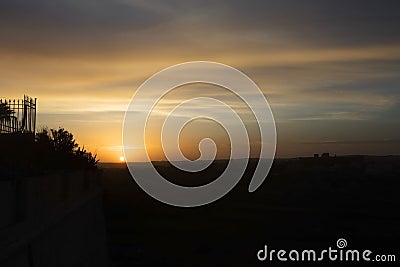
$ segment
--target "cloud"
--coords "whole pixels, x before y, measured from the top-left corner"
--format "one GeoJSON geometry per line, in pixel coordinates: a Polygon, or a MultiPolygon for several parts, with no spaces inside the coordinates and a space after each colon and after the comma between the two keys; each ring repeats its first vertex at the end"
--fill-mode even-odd
{"type": "Polygon", "coordinates": [[[355,121],[360,120],[367,120],[371,118],[366,114],[362,114],[353,112],[345,112],[341,111],[343,112],[330,112],[316,115],[307,117],[304,117],[292,118],[288,120],[295,121],[311,121],[313,120],[318,121],[318,120],[322,121],[337,120],[342,120],[340,121],[347,120],[355,121]]]}
{"type": "Polygon", "coordinates": [[[317,145],[331,144],[335,145],[350,144],[400,144],[400,139],[376,139],[372,140],[336,140],[328,141],[308,142],[300,142],[300,144],[317,145]]]}
{"type": "MultiPolygon", "coordinates": [[[[278,123],[284,123],[278,139],[282,142],[288,142],[290,133],[294,139],[306,134],[317,140],[335,130],[340,123],[362,126],[365,132],[372,135],[376,128],[383,128],[382,133],[374,133],[374,140],[398,129],[400,90],[400,36],[397,32],[400,26],[398,1],[327,1],[311,0],[299,1],[279,0],[257,1],[190,1],[72,0],[40,0],[36,1],[2,0],[0,6],[0,96],[19,97],[26,93],[38,98],[38,123],[57,126],[61,123],[73,129],[83,141],[95,147],[118,144],[124,111],[137,87],[150,76],[164,68],[184,61],[201,60],[217,61],[231,65],[243,71],[258,84],[269,101],[278,123]],[[304,127],[314,123],[324,125],[325,130],[304,127]],[[93,133],[100,135],[95,141],[90,137],[93,133]]],[[[166,98],[159,106],[160,116],[176,104],[201,92],[226,101],[240,111],[243,107],[222,90],[211,91],[192,87],[166,98]]],[[[349,134],[361,134],[353,129],[349,134]]]]}
{"type": "Polygon", "coordinates": [[[210,52],[219,53],[230,47],[256,49],[263,46],[271,50],[290,49],[346,47],[389,45],[400,42],[400,37],[396,33],[400,25],[398,14],[399,2],[386,0],[384,5],[379,1],[334,1],[330,2],[312,1],[295,2],[286,0],[254,1],[230,1],[229,4],[212,1],[131,1],[91,0],[87,1],[67,0],[56,1],[46,0],[33,1],[13,0],[5,0],[0,3],[0,19],[1,47],[19,53],[49,55],[98,57],[99,53],[111,55],[126,55],[128,51],[147,49],[159,55],[171,53],[178,54],[183,51],[190,54],[193,48],[208,55],[210,52]]]}

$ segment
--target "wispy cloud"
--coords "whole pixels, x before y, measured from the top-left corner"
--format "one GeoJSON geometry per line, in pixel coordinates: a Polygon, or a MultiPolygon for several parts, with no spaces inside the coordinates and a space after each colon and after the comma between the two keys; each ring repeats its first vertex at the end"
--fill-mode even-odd
{"type": "Polygon", "coordinates": [[[367,120],[371,118],[368,115],[355,113],[347,112],[333,112],[329,113],[321,114],[315,116],[292,118],[288,120],[297,121],[316,121],[321,120],[325,121],[330,120],[348,120],[352,121],[363,120],[367,120]]]}
{"type": "MultiPolygon", "coordinates": [[[[193,60],[219,61],[236,67],[243,71],[257,83],[269,101],[278,123],[278,141],[284,144],[304,135],[320,140],[333,132],[337,135],[338,124],[354,126],[347,136],[330,140],[348,139],[361,133],[356,129],[361,127],[371,140],[385,139],[385,134],[399,130],[400,74],[400,43],[398,11],[400,7],[398,1],[332,1],[309,0],[305,1],[274,0],[246,2],[235,0],[229,2],[201,1],[90,0],[86,1],[68,0],[53,1],[49,0],[28,1],[20,0],[3,0],[0,4],[0,96],[19,97],[26,93],[38,98],[38,124],[54,127],[65,126],[72,130],[81,142],[112,154],[114,144],[120,144],[123,115],[130,99],[139,85],[153,74],[170,65],[193,60]],[[309,126],[314,124],[323,125],[324,130],[309,126]]],[[[196,96],[208,96],[223,100],[243,114],[247,112],[242,103],[222,90],[206,90],[198,86],[187,88],[169,96],[158,105],[153,115],[165,117],[172,108],[186,99],[196,96]]],[[[209,104],[188,110],[181,116],[189,116],[204,108],[213,109],[209,104]]],[[[302,147],[296,153],[310,152],[302,147]]],[[[285,151],[296,152],[284,146],[285,151]]],[[[142,112],[139,105],[135,110],[142,112]]]]}

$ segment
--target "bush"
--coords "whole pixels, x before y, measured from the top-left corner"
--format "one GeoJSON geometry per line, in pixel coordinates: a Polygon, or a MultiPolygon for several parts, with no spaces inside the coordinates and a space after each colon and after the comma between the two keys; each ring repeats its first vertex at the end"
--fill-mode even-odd
{"type": "Polygon", "coordinates": [[[62,128],[57,129],[59,130],[44,128],[35,135],[35,145],[38,155],[37,160],[37,164],[43,168],[55,169],[96,169],[98,161],[97,156],[92,154],[91,152],[87,152],[84,147],[79,147],[74,138],[73,134],[62,128]]]}
{"type": "Polygon", "coordinates": [[[0,134],[0,146],[2,150],[0,154],[0,179],[6,179],[16,177],[28,176],[58,170],[97,170],[98,159],[96,155],[89,152],[83,147],[79,147],[74,138],[73,134],[63,128],[53,129],[44,128],[35,135],[21,132],[13,133],[4,133],[0,134]]]}

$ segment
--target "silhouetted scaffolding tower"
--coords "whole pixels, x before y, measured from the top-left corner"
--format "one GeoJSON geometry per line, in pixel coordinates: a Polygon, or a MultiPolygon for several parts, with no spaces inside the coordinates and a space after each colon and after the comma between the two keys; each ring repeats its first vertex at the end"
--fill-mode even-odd
{"type": "Polygon", "coordinates": [[[36,126],[36,104],[37,100],[35,97],[34,99],[26,95],[25,94],[23,99],[0,99],[0,133],[30,133],[34,135],[36,126]]]}

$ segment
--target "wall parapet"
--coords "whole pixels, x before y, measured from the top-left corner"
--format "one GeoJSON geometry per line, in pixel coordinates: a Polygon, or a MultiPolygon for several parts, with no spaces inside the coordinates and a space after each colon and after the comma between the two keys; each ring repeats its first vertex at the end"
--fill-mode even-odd
{"type": "Polygon", "coordinates": [[[102,190],[100,173],[93,171],[77,171],[75,172],[62,172],[32,177],[28,177],[6,180],[0,180],[0,211],[2,215],[0,219],[0,266],[6,266],[8,261],[11,265],[15,264],[15,260],[20,261],[24,259],[22,266],[51,266],[58,265],[59,261],[68,262],[82,266],[106,266],[107,256],[104,221],[102,207],[102,190]],[[82,242],[88,245],[78,250],[82,242]],[[53,251],[52,255],[48,254],[49,250],[53,251]]]}

